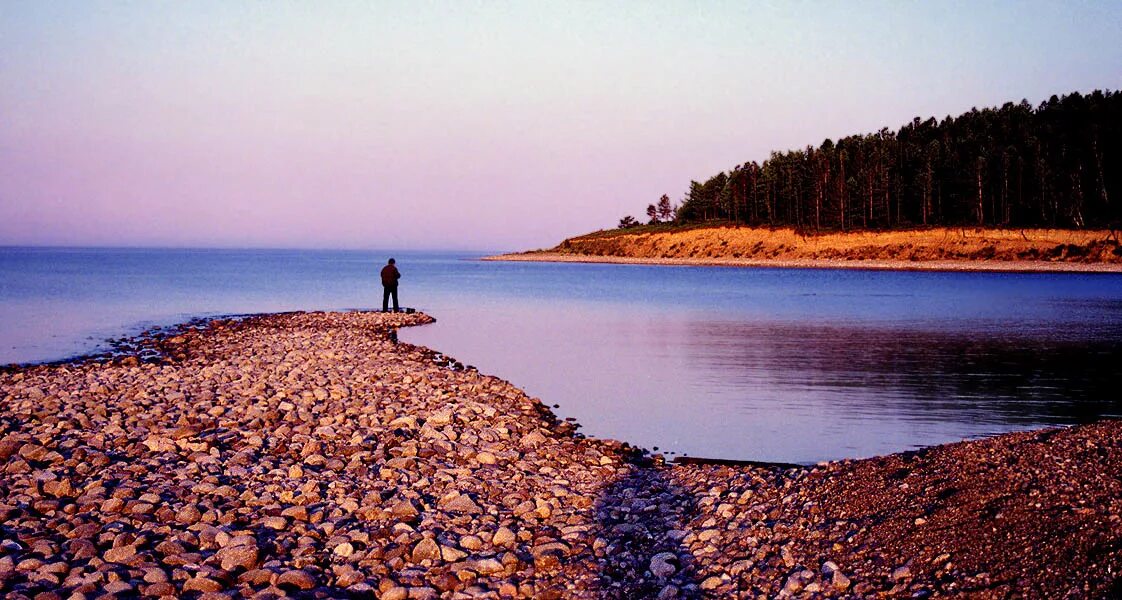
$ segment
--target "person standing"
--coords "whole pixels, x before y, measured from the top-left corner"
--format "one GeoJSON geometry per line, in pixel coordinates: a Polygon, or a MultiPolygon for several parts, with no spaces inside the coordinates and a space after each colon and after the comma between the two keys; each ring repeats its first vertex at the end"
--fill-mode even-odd
{"type": "Polygon", "coordinates": [[[398,293],[398,282],[401,277],[400,273],[396,267],[394,258],[390,258],[386,266],[383,267],[380,274],[383,287],[383,297],[382,312],[388,311],[388,302],[391,295],[393,299],[393,308],[394,312],[399,312],[398,293]]]}

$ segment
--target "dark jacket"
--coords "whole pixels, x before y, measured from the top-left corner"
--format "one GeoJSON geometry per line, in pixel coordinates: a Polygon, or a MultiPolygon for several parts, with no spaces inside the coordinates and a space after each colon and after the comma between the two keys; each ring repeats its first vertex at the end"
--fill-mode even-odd
{"type": "Polygon", "coordinates": [[[396,287],[401,276],[395,265],[386,265],[380,272],[383,287],[396,287]]]}

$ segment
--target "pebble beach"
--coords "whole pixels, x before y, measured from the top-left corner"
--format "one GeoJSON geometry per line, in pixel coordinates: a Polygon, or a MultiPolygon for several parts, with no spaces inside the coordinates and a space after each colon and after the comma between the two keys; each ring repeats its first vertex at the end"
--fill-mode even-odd
{"type": "Polygon", "coordinates": [[[279,314],[215,320],[137,338],[116,355],[0,370],[0,590],[7,598],[492,598],[1051,597],[1102,598],[1122,594],[1122,423],[1114,421],[1012,434],[875,458],[797,467],[665,463],[662,457],[614,440],[592,439],[510,383],[478,371],[434,350],[397,342],[396,329],[430,323],[429,315],[349,312],[279,314]]]}

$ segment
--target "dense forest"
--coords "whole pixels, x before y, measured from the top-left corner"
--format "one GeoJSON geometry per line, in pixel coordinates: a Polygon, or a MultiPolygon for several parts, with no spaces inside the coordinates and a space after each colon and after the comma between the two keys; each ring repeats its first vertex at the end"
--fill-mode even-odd
{"type": "MultiPolygon", "coordinates": [[[[675,211],[666,196],[646,210],[651,222],[693,223],[715,221],[815,230],[883,229],[922,226],[1004,226],[1082,228],[1115,226],[1122,218],[1122,93],[1096,91],[1086,96],[1077,93],[1051,98],[1035,108],[1026,101],[997,108],[974,109],[957,117],[915,119],[894,132],[886,128],[874,133],[824,141],[820,146],[772,154],[764,163],[748,162],[701,182],[691,181],[689,192],[675,211]]],[[[632,217],[624,217],[621,227],[639,223],[632,217]]]]}

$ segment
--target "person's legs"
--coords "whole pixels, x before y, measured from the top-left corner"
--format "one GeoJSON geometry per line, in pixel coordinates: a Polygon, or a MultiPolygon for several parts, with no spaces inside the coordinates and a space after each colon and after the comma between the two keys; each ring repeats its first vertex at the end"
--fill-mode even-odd
{"type": "Polygon", "coordinates": [[[392,289],[393,306],[394,312],[399,312],[398,291],[396,285],[392,289]]]}
{"type": "MultiPolygon", "coordinates": [[[[391,293],[391,288],[387,286],[384,286],[383,300],[382,305],[382,311],[384,312],[388,311],[388,305],[389,297],[391,293]]],[[[396,290],[394,290],[395,301],[396,299],[396,290]]]]}

